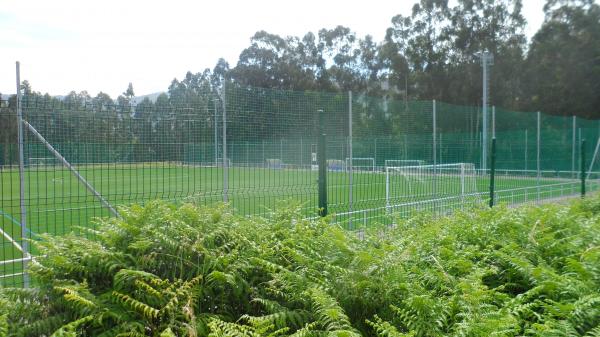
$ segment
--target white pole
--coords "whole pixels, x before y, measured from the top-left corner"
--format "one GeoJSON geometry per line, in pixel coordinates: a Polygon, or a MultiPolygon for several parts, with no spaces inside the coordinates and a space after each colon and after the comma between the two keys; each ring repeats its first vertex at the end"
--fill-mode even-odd
{"type": "Polygon", "coordinates": [[[576,156],[576,116],[573,116],[572,119],[572,177],[575,178],[576,176],[576,171],[575,167],[576,163],[575,164],[576,156]]]}
{"type": "Polygon", "coordinates": [[[432,128],[433,128],[432,132],[433,142],[433,158],[434,170],[433,175],[434,175],[433,179],[433,183],[432,190],[434,198],[437,190],[436,186],[437,178],[436,180],[437,174],[437,153],[436,155],[437,149],[437,138],[436,140],[437,132],[437,120],[436,116],[437,112],[437,107],[436,100],[433,100],[432,123],[432,128]]]}
{"type": "Polygon", "coordinates": [[[374,159],[376,163],[377,161],[377,138],[375,138],[374,143],[374,159]]]}
{"type": "Polygon", "coordinates": [[[540,135],[541,128],[541,113],[539,110],[537,113],[537,160],[536,158],[537,164],[537,197],[538,203],[540,200],[540,177],[541,179],[540,170],[540,156],[541,134],[540,135]]]}
{"type": "Polygon", "coordinates": [[[302,159],[303,153],[303,140],[301,136],[300,139],[300,169],[304,168],[303,167],[303,157],[302,159]]]}
{"type": "Polygon", "coordinates": [[[389,169],[386,165],[385,169],[386,171],[386,208],[388,215],[390,212],[390,182],[389,173],[389,169]]]}
{"type": "Polygon", "coordinates": [[[441,132],[439,135],[439,160],[440,164],[443,164],[443,158],[442,156],[443,152],[442,147],[443,149],[443,135],[441,132]]]}
{"type": "Polygon", "coordinates": [[[18,141],[19,161],[20,198],[21,232],[21,245],[23,253],[23,280],[25,289],[29,287],[29,276],[27,272],[27,266],[29,257],[28,243],[27,238],[28,234],[26,217],[25,192],[25,183],[24,160],[23,123],[21,100],[20,64],[17,60],[16,64],[17,104],[18,141]]]}
{"type": "Polygon", "coordinates": [[[461,178],[461,202],[464,202],[465,190],[465,163],[461,163],[460,165],[461,171],[460,180],[461,178]]]}
{"type": "Polygon", "coordinates": [[[482,141],[482,158],[481,162],[482,168],[485,171],[487,167],[487,148],[488,144],[487,139],[488,126],[487,115],[488,93],[487,70],[487,53],[483,51],[482,55],[483,71],[483,116],[482,141]]]}
{"type": "MultiPolygon", "coordinates": [[[[349,106],[348,113],[348,125],[349,129],[348,144],[348,148],[350,161],[348,169],[349,171],[349,212],[353,212],[353,144],[352,140],[353,134],[352,130],[353,126],[352,105],[352,91],[348,91],[348,102],[349,106]]],[[[349,222],[349,226],[352,230],[352,218],[350,217],[349,222]]]]}
{"type": "Polygon", "coordinates": [[[589,179],[592,172],[593,166],[598,154],[598,152],[600,148],[600,139],[599,137],[594,151],[594,152],[588,171],[586,175],[586,179],[589,179]]]}
{"type": "Polygon", "coordinates": [[[525,129],[525,144],[524,155],[525,171],[527,171],[528,167],[528,131],[529,130],[525,129]]]}
{"type": "Polygon", "coordinates": [[[482,153],[481,168],[486,171],[487,167],[487,156],[489,143],[488,140],[488,112],[489,80],[489,66],[493,65],[494,55],[487,51],[483,51],[480,53],[483,70],[483,113],[482,142],[482,153]]]}
{"type": "MultiPolygon", "coordinates": [[[[437,152],[436,143],[437,141],[436,136],[436,132],[437,128],[436,123],[436,100],[433,100],[433,107],[432,120],[432,124],[433,132],[432,130],[433,144],[433,164],[437,166],[437,161],[436,150],[437,152]]],[[[435,168],[434,171],[435,173],[435,168]]]]}
{"type": "Polygon", "coordinates": [[[218,104],[216,99],[214,99],[214,155],[215,167],[218,167],[218,126],[217,122],[218,104]]]}
{"type": "Polygon", "coordinates": [[[227,133],[226,110],[226,82],[224,79],[222,90],[222,99],[223,113],[222,118],[223,124],[222,141],[223,147],[222,152],[223,150],[223,201],[228,203],[228,171],[227,148],[227,133]]]}

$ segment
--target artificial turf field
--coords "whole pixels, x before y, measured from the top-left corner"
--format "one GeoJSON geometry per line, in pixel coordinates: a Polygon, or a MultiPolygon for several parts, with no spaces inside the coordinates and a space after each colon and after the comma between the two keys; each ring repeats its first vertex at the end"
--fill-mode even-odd
{"type": "MultiPolygon", "coordinates": [[[[80,165],[76,167],[79,173],[106,199],[114,206],[159,199],[178,201],[186,200],[207,204],[223,201],[223,168],[164,163],[80,165]]],[[[44,233],[62,234],[93,225],[91,218],[110,215],[99,202],[69,170],[56,166],[40,166],[27,169],[25,173],[25,199],[27,214],[28,237],[35,239],[35,234],[44,233]]],[[[317,214],[318,193],[317,172],[310,169],[272,169],[249,166],[227,168],[228,183],[227,196],[232,208],[239,214],[265,214],[280,204],[299,204],[308,217],[317,214]]],[[[448,209],[459,207],[465,203],[484,203],[489,189],[489,177],[472,174],[462,179],[452,174],[440,175],[434,179],[429,174],[410,176],[394,176],[390,181],[390,197],[393,205],[406,205],[403,210],[413,211],[431,200],[439,200],[438,206],[448,209]],[[460,197],[463,192],[471,195],[460,197]]],[[[544,199],[579,193],[579,180],[568,178],[541,178],[498,174],[496,181],[497,198],[499,202],[516,203],[534,200],[538,197],[544,199]]],[[[353,175],[352,204],[353,215],[339,218],[345,224],[351,217],[355,226],[368,225],[386,218],[386,176],[384,172],[355,171],[353,175]],[[379,211],[367,213],[366,209],[379,211]]],[[[0,222],[3,233],[0,261],[19,259],[24,256],[10,240],[21,242],[18,169],[14,168],[1,168],[0,173],[0,222]]],[[[327,179],[329,213],[349,212],[349,175],[345,172],[328,172],[327,179]]],[[[0,276],[21,273],[22,262],[0,263],[0,276]]],[[[0,278],[0,284],[20,284],[21,276],[0,278]]]]}

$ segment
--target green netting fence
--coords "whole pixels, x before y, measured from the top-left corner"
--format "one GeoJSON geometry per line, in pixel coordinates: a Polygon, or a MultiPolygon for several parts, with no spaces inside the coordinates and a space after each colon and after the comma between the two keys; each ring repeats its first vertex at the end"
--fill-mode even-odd
{"type": "Polygon", "coordinates": [[[497,203],[516,204],[578,195],[580,187],[580,141],[586,138],[589,173],[588,190],[597,190],[598,176],[594,150],[600,134],[600,121],[530,112],[509,111],[498,107],[488,109],[488,125],[483,125],[482,107],[461,106],[431,101],[398,101],[350,93],[298,92],[248,87],[229,83],[224,87],[199,89],[186,99],[172,97],[154,102],[145,101],[137,105],[116,105],[98,102],[70,102],[42,96],[24,96],[21,102],[23,119],[27,124],[23,136],[23,175],[19,174],[19,153],[17,141],[17,112],[15,102],[0,103],[0,221],[3,236],[0,257],[0,285],[14,285],[23,283],[24,267],[33,251],[24,251],[24,239],[35,240],[40,233],[60,234],[95,227],[94,218],[112,214],[100,199],[115,207],[157,199],[207,204],[227,201],[238,214],[270,216],[273,210],[294,205],[308,217],[317,217],[319,165],[326,166],[328,207],[332,222],[350,229],[376,225],[393,226],[398,219],[422,210],[442,215],[466,207],[485,207],[489,198],[489,147],[493,136],[497,138],[496,199],[497,203]],[[318,134],[326,134],[326,157],[323,163],[317,162],[318,134]],[[20,179],[24,182],[25,222],[21,218],[20,179]],[[56,153],[72,167],[71,171],[56,153]]]}

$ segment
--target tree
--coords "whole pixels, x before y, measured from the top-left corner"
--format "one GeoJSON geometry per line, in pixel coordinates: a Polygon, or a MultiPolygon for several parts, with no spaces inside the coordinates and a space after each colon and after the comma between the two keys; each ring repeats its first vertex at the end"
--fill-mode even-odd
{"type": "Polygon", "coordinates": [[[97,111],[102,111],[107,109],[114,105],[114,102],[111,97],[107,94],[101,91],[92,99],[92,104],[97,111]]]}
{"type": "Polygon", "coordinates": [[[591,118],[600,116],[600,70],[600,6],[589,0],[548,0],[545,6],[546,17],[543,25],[533,38],[527,60],[527,99],[529,108],[556,114],[576,115],[591,118]]]}
{"type": "Polygon", "coordinates": [[[130,100],[134,98],[135,97],[135,93],[134,92],[132,83],[130,82],[127,89],[126,90],[123,94],[124,96],[130,100]]]}

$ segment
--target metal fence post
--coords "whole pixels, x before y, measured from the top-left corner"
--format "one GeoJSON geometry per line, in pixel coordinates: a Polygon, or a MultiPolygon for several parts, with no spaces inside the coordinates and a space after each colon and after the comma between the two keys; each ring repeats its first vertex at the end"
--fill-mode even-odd
{"type": "Polygon", "coordinates": [[[352,91],[348,91],[348,148],[349,164],[348,168],[349,176],[349,196],[348,194],[349,202],[348,211],[350,215],[349,218],[349,228],[353,230],[352,223],[353,199],[353,139],[352,141],[353,133],[353,127],[352,104],[352,91]]]}
{"type": "Polygon", "coordinates": [[[541,143],[541,113],[539,110],[537,113],[537,144],[536,163],[537,161],[536,168],[536,175],[537,179],[536,183],[537,187],[537,200],[539,203],[540,199],[540,196],[541,192],[540,187],[541,171],[540,173],[541,168],[540,159],[541,147],[540,149],[541,143]]]}
{"type": "Polygon", "coordinates": [[[218,115],[217,117],[218,111],[218,103],[216,97],[214,100],[214,156],[215,166],[218,167],[218,115]]]}
{"type": "Polygon", "coordinates": [[[575,178],[576,176],[575,169],[576,171],[576,162],[575,164],[576,158],[576,116],[573,116],[572,119],[572,177],[575,178]]]}
{"type": "Polygon", "coordinates": [[[28,261],[30,257],[27,238],[28,234],[27,225],[27,214],[25,200],[25,183],[24,160],[23,120],[22,111],[22,103],[20,75],[20,64],[17,60],[16,65],[17,102],[16,100],[17,107],[18,141],[19,172],[20,192],[20,212],[21,217],[20,221],[21,227],[21,245],[23,257],[23,284],[25,288],[29,287],[29,277],[27,270],[28,261]]]}
{"type": "Polygon", "coordinates": [[[222,90],[222,97],[223,113],[222,117],[223,125],[223,130],[222,135],[223,139],[222,142],[223,146],[222,150],[223,156],[223,201],[228,203],[228,170],[227,147],[227,132],[226,109],[226,82],[224,79],[222,90]]]}
{"type": "Polygon", "coordinates": [[[434,166],[433,175],[433,183],[432,190],[434,199],[435,198],[437,187],[436,189],[437,177],[437,117],[436,119],[437,111],[437,107],[436,100],[431,101],[433,105],[432,114],[432,138],[433,146],[432,150],[433,154],[433,162],[434,166]]]}
{"type": "MultiPolygon", "coordinates": [[[[432,148],[433,156],[433,164],[437,166],[437,160],[436,151],[437,153],[436,144],[437,140],[436,137],[437,130],[436,119],[436,100],[433,100],[432,122],[432,132],[433,150],[432,148]]],[[[434,175],[435,173],[436,169],[434,167],[434,175]]]]}
{"type": "Polygon", "coordinates": [[[300,163],[300,168],[303,168],[303,140],[301,136],[300,138],[300,147],[299,151],[300,163]]]}
{"type": "Polygon", "coordinates": [[[495,183],[496,149],[496,139],[494,136],[492,139],[491,149],[490,168],[490,197],[489,206],[493,208],[495,199],[494,201],[495,196],[494,191],[495,187],[495,183]]]}
{"type": "Polygon", "coordinates": [[[495,106],[492,106],[492,138],[495,138],[496,136],[495,131],[496,111],[495,106]]]}
{"type": "Polygon", "coordinates": [[[581,160],[581,197],[585,197],[586,191],[585,180],[586,182],[585,167],[585,145],[586,143],[585,139],[582,139],[581,142],[580,156],[581,160]]]}
{"type": "Polygon", "coordinates": [[[529,170],[528,169],[528,131],[526,128],[525,131],[524,156],[524,161],[525,171],[529,170]]]}
{"type": "Polygon", "coordinates": [[[319,215],[322,217],[326,216],[328,212],[327,207],[327,178],[326,155],[326,135],[323,131],[324,115],[323,110],[318,110],[319,117],[318,134],[318,148],[317,152],[318,170],[319,175],[318,180],[318,199],[319,215]]]}

